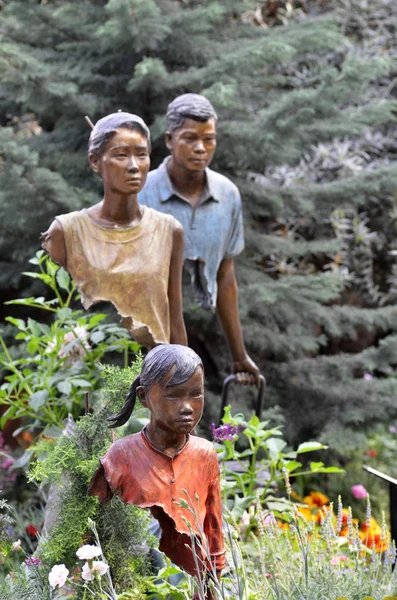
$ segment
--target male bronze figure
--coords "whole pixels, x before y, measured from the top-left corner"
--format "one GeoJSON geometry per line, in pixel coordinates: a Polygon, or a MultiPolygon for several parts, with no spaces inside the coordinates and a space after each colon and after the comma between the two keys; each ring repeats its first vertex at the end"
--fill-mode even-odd
{"type": "Polygon", "coordinates": [[[155,170],[148,174],[147,182],[138,197],[140,203],[173,216],[183,225],[185,242],[184,267],[190,274],[196,301],[202,308],[217,310],[232,356],[232,369],[239,383],[246,384],[259,383],[259,369],[248,355],[244,344],[238,309],[238,290],[234,267],[234,259],[244,248],[243,226],[240,195],[238,189],[228,178],[208,168],[216,147],[216,131],[217,115],[211,103],[203,96],[195,94],[185,94],[176,98],[168,107],[165,140],[171,155],[155,170]]]}

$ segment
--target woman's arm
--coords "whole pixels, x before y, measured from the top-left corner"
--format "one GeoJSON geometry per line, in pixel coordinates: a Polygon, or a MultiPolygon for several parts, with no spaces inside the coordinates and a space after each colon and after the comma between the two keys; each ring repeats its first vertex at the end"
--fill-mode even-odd
{"type": "Polygon", "coordinates": [[[170,329],[171,331],[170,342],[187,346],[187,336],[183,316],[182,289],[182,271],[183,263],[184,241],[183,226],[177,221],[174,222],[173,240],[168,287],[168,295],[170,311],[170,329]]]}
{"type": "Polygon", "coordinates": [[[48,230],[41,235],[41,245],[48,253],[53,261],[66,269],[67,267],[67,258],[64,232],[61,224],[55,219],[48,230]]]}

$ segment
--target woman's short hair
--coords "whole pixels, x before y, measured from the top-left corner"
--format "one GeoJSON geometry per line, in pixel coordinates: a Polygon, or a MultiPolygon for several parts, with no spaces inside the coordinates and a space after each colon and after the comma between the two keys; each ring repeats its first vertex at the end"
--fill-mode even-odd
{"type": "Polygon", "coordinates": [[[136,390],[140,385],[147,389],[153,384],[160,381],[169,374],[171,375],[166,387],[177,385],[183,383],[192,377],[198,367],[203,367],[202,360],[191,348],[177,344],[163,344],[155,347],[148,353],[143,362],[140,375],[136,378],[132,384],[126,399],[125,403],[119,413],[113,415],[107,419],[111,428],[117,427],[126,423],[131,415],[135,405],[136,399],[136,390]]]}
{"type": "Polygon", "coordinates": [[[150,136],[150,132],[143,119],[136,115],[125,112],[117,112],[106,116],[98,120],[91,132],[88,144],[88,153],[93,155],[97,158],[100,158],[105,150],[107,144],[118,129],[125,129],[136,130],[146,137],[150,149],[151,145],[150,136]]]}
{"type": "Polygon", "coordinates": [[[203,96],[198,94],[189,93],[176,97],[169,105],[167,111],[167,131],[171,133],[183,126],[185,119],[189,119],[204,122],[212,118],[216,121],[218,120],[218,116],[209,100],[203,96]]]}

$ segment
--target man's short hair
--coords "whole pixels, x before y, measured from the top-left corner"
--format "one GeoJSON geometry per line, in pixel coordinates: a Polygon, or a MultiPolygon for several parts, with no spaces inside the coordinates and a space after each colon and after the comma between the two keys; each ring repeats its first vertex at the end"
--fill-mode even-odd
{"type": "Polygon", "coordinates": [[[187,93],[179,96],[170,103],[167,110],[167,131],[171,133],[183,126],[185,119],[191,119],[197,121],[205,122],[212,118],[216,121],[218,120],[217,114],[208,99],[201,95],[191,93],[187,93]]]}

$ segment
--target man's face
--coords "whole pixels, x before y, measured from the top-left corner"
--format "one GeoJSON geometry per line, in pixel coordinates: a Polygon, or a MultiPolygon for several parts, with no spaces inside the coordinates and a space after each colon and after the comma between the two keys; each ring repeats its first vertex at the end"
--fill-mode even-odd
{"type": "Polygon", "coordinates": [[[166,132],[166,144],[171,153],[173,160],[181,167],[188,171],[195,172],[203,171],[211,163],[216,146],[216,124],[213,118],[203,122],[187,118],[181,127],[172,133],[166,132]]]}
{"type": "Polygon", "coordinates": [[[124,195],[137,194],[142,188],[145,182],[150,165],[149,147],[147,138],[138,131],[122,128],[117,130],[107,144],[104,152],[98,160],[92,155],[89,156],[89,161],[93,170],[101,175],[105,189],[114,192],[124,195]]]}
{"type": "Polygon", "coordinates": [[[150,410],[151,414],[151,422],[155,425],[155,429],[160,429],[171,434],[188,434],[192,431],[199,421],[202,415],[204,404],[204,381],[202,368],[198,367],[192,377],[184,383],[172,386],[166,386],[171,377],[171,373],[160,381],[151,385],[149,389],[145,393],[144,388],[138,388],[137,392],[142,404],[150,410]]]}

